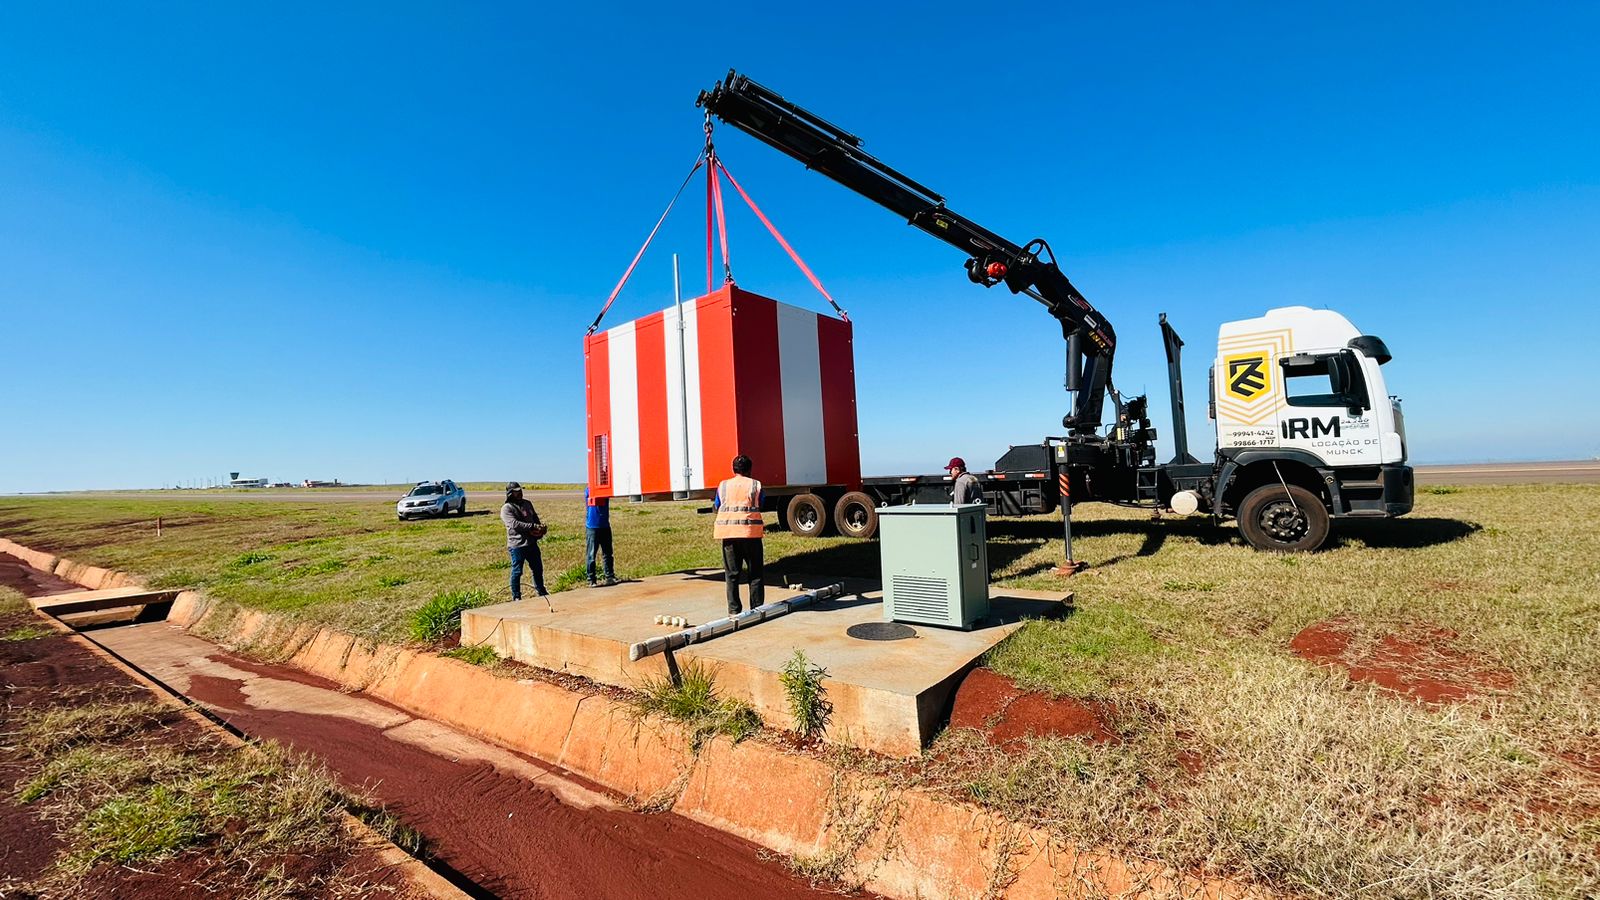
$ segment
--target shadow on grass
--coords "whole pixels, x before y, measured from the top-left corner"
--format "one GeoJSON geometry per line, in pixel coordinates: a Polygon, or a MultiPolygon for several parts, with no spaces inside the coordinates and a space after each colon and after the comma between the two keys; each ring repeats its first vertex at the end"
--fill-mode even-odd
{"type": "MultiPolygon", "coordinates": [[[[1132,556],[1150,556],[1168,537],[1181,537],[1210,545],[1229,543],[1235,534],[1230,526],[1217,527],[1208,517],[1196,516],[1187,518],[1139,519],[1073,520],[1073,538],[1108,536],[1122,534],[1142,535],[1157,542],[1150,549],[1142,548],[1132,556]]],[[[1000,537],[1042,541],[1060,539],[1063,534],[1063,526],[1059,516],[1024,520],[1002,520],[989,523],[990,538],[1000,537]]]]}
{"type": "MultiPolygon", "coordinates": [[[[1097,568],[1105,568],[1135,558],[1151,557],[1161,551],[1169,539],[1183,539],[1207,546],[1243,544],[1236,527],[1232,522],[1216,524],[1207,516],[1153,520],[1097,520],[1074,522],[1074,538],[1090,538],[1129,534],[1143,538],[1138,550],[1103,560],[1087,560],[1097,568]]],[[[1386,520],[1337,520],[1325,549],[1337,548],[1352,540],[1373,548],[1423,548],[1458,541],[1481,530],[1478,524],[1438,517],[1421,517],[1386,520]]],[[[820,575],[877,580],[880,576],[880,554],[877,540],[864,540],[823,546],[766,560],[767,583],[779,584],[790,578],[805,584],[805,577],[820,575]]],[[[1053,541],[1060,541],[1063,532],[1060,518],[1033,518],[990,521],[988,551],[991,572],[1003,571],[1053,541]]],[[[1050,571],[1059,562],[1051,559],[1007,574],[1007,578],[1029,577],[1050,571]]],[[[719,571],[701,576],[720,582],[723,576],[719,571]]]]}
{"type": "Polygon", "coordinates": [[[484,508],[477,508],[458,513],[451,513],[436,515],[425,515],[408,517],[402,520],[396,520],[410,523],[421,522],[454,521],[463,518],[482,516],[498,515],[498,511],[484,508]]]}
{"type": "Polygon", "coordinates": [[[1476,523],[1440,517],[1405,517],[1391,520],[1353,520],[1336,522],[1327,547],[1331,549],[1354,539],[1367,547],[1380,548],[1416,549],[1446,544],[1466,538],[1482,530],[1482,526],[1476,523]]]}
{"type": "MultiPolygon", "coordinates": [[[[767,556],[764,562],[764,580],[767,585],[788,585],[796,587],[815,588],[839,579],[846,579],[846,591],[876,589],[880,571],[878,542],[869,540],[820,547],[780,556],[772,556],[774,547],[765,548],[767,556]]],[[[677,574],[720,584],[724,581],[724,572],[716,566],[681,571],[677,574]]]]}
{"type": "MultiPolygon", "coordinates": [[[[1334,549],[1353,539],[1372,548],[1418,549],[1457,541],[1483,530],[1477,523],[1438,517],[1402,517],[1395,519],[1335,519],[1325,549],[1334,549]]],[[[1207,546],[1243,543],[1233,521],[1215,523],[1204,515],[1183,518],[1075,521],[1073,526],[1074,538],[1129,534],[1142,536],[1145,541],[1137,551],[1095,564],[1104,567],[1130,558],[1154,555],[1169,538],[1183,538],[1207,546]]],[[[990,523],[990,538],[1009,538],[1017,542],[1033,542],[1012,560],[1063,534],[1060,519],[1039,519],[1030,520],[1006,520],[990,523]]],[[[990,543],[991,563],[996,566],[996,544],[990,543]]],[[[1039,572],[1050,567],[1035,567],[1039,572]]]]}
{"type": "Polygon", "coordinates": [[[1127,559],[1152,556],[1161,549],[1171,532],[1170,527],[1157,523],[1150,523],[1150,527],[1145,531],[1141,546],[1134,553],[1115,556],[1098,564],[1102,567],[1114,565],[1127,559]]]}
{"type": "MultiPolygon", "coordinates": [[[[1142,535],[1142,544],[1136,551],[1102,560],[1087,560],[1097,568],[1108,567],[1132,558],[1153,556],[1161,549],[1170,536],[1180,536],[1204,544],[1228,543],[1228,535],[1209,525],[1207,520],[1170,519],[1165,521],[1143,520],[1098,520],[1073,522],[1074,539],[1124,534],[1142,535]]],[[[1054,540],[1063,538],[1063,526],[1059,518],[1042,518],[1031,520],[1003,520],[990,523],[989,558],[992,570],[1004,569],[1054,540]]],[[[1051,560],[1035,564],[1008,574],[1012,579],[1048,573],[1061,561],[1051,560]]]]}
{"type": "Polygon", "coordinates": [[[862,540],[822,547],[767,560],[765,570],[770,584],[789,576],[823,574],[827,575],[877,579],[881,572],[879,546],[876,540],[862,540]]]}

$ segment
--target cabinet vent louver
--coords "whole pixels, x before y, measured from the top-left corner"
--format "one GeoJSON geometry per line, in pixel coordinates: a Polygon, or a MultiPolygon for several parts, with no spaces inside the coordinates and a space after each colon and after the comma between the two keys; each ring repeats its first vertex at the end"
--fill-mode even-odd
{"type": "Polygon", "coordinates": [[[906,613],[933,618],[946,617],[949,604],[949,583],[946,579],[900,574],[894,574],[893,579],[896,607],[906,613]]]}

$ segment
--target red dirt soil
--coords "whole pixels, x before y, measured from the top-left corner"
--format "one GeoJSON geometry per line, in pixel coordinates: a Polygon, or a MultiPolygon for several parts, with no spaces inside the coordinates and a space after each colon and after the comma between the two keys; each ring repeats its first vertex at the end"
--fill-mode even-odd
{"type": "Polygon", "coordinates": [[[1012,679],[982,668],[972,669],[957,689],[950,719],[950,728],[972,728],[983,732],[990,743],[1004,747],[1018,747],[1031,737],[1074,737],[1098,744],[1118,739],[1108,723],[1113,710],[1110,704],[1024,691],[1012,679]]]}
{"type": "Polygon", "coordinates": [[[1560,754],[1565,761],[1582,770],[1588,775],[1596,780],[1600,780],[1600,745],[1596,745],[1594,749],[1560,754]]]}
{"type": "MultiPolygon", "coordinates": [[[[255,708],[241,702],[240,682],[209,676],[190,684],[190,695],[213,710],[252,738],[273,738],[322,760],[334,776],[349,788],[372,795],[405,824],[426,836],[428,853],[494,895],[511,898],[691,898],[695,900],[743,900],[747,898],[813,898],[835,893],[811,888],[774,861],[761,859],[755,845],[676,815],[569,807],[544,787],[482,761],[449,759],[385,737],[381,729],[346,718],[255,708]]],[[[210,658],[258,675],[339,690],[338,684],[292,669],[245,660],[219,651],[210,658]]],[[[553,768],[531,757],[522,759],[549,772],[553,768]]],[[[585,782],[567,773],[558,773],[569,781],[585,782]]]]}
{"type": "Polygon", "coordinates": [[[1331,619],[1305,628],[1290,642],[1290,649],[1299,657],[1318,664],[1345,669],[1351,681],[1370,683],[1430,704],[1457,702],[1488,694],[1507,691],[1515,684],[1511,673],[1494,664],[1478,658],[1453,646],[1457,633],[1427,624],[1410,625],[1401,632],[1386,635],[1371,646],[1360,651],[1354,650],[1352,623],[1344,619],[1331,619]]]}

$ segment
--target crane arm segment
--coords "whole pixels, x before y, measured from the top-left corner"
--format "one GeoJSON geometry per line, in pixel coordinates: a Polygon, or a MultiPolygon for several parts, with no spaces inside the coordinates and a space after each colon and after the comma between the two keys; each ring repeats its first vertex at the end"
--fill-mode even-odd
{"type": "Polygon", "coordinates": [[[1024,293],[1041,303],[1059,321],[1068,344],[1067,387],[1075,392],[1075,408],[1063,423],[1079,434],[1091,434],[1098,426],[1116,345],[1115,331],[1060,270],[1046,241],[1037,238],[1020,246],[946,207],[945,198],[865,152],[860,139],[748,78],[731,71],[725,79],[700,94],[696,104],[717,117],[904,218],[911,225],[967,254],[966,267],[969,279],[988,288],[1003,283],[1014,293],[1024,293]]]}

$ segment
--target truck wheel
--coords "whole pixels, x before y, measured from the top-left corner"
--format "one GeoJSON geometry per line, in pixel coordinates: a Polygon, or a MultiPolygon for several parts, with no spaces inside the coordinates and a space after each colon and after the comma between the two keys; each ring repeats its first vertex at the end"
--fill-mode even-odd
{"type": "Polygon", "coordinates": [[[875,535],[878,524],[878,516],[875,505],[871,497],[861,492],[848,492],[837,501],[834,511],[834,524],[840,534],[850,538],[869,539],[875,535]]]}
{"type": "Polygon", "coordinates": [[[790,532],[801,537],[821,537],[827,525],[827,508],[821,498],[811,493],[804,493],[793,496],[787,505],[787,517],[790,532]]]}
{"type": "Polygon", "coordinates": [[[1246,496],[1237,515],[1241,534],[1254,549],[1281,552],[1306,552],[1319,548],[1328,537],[1330,521],[1328,513],[1320,497],[1297,485],[1288,485],[1270,484],[1256,489],[1246,496]]]}

